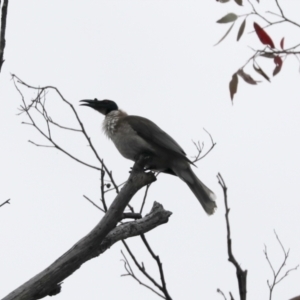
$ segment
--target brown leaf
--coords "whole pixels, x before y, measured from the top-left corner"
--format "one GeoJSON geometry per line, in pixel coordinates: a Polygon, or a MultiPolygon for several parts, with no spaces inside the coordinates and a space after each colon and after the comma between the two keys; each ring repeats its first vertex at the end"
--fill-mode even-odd
{"type": "Polygon", "coordinates": [[[245,73],[243,69],[239,69],[241,70],[238,70],[237,74],[241,77],[242,77],[245,82],[249,84],[256,85],[258,81],[255,81],[249,74],[245,73]]]}
{"type": "Polygon", "coordinates": [[[236,3],[241,6],[243,5],[243,0],[235,0],[236,3]]]}
{"type": "Polygon", "coordinates": [[[280,56],[275,56],[274,58],[274,62],[276,66],[273,72],[273,76],[277,75],[281,70],[283,62],[280,56]]]}
{"type": "Polygon", "coordinates": [[[243,35],[246,23],[246,18],[245,18],[240,27],[238,33],[237,38],[237,40],[238,42],[241,37],[243,35]]]}
{"type": "Polygon", "coordinates": [[[284,37],[283,37],[280,42],[280,46],[283,51],[284,49],[284,37]]]}
{"type": "Polygon", "coordinates": [[[267,80],[270,82],[270,79],[269,78],[262,69],[258,66],[256,67],[254,63],[253,66],[253,67],[256,72],[262,76],[267,80]]]}
{"type": "Polygon", "coordinates": [[[261,27],[256,23],[254,21],[254,28],[256,32],[257,35],[262,43],[262,44],[267,45],[268,45],[272,48],[275,48],[274,44],[271,38],[262,27],[261,27]]]}
{"type": "Polygon", "coordinates": [[[233,13],[229,13],[217,21],[217,23],[228,23],[233,22],[239,17],[235,14],[233,13]]]}
{"type": "Polygon", "coordinates": [[[236,95],[238,83],[238,78],[237,73],[234,73],[232,76],[232,78],[229,84],[230,96],[233,103],[233,99],[235,93],[236,95]]]}

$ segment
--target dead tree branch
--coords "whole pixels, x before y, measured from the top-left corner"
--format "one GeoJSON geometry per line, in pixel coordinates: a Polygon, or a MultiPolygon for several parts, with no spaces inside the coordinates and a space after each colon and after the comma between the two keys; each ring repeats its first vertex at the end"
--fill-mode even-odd
{"type": "MultiPolygon", "coordinates": [[[[1,19],[0,44],[0,73],[4,62],[4,51],[6,43],[5,36],[6,28],[7,16],[8,4],[8,0],[4,0],[2,7],[1,14],[1,19]]],[[[0,4],[1,6],[1,2],[0,0],[0,4]]]]}
{"type": "Polygon", "coordinates": [[[20,299],[25,300],[40,299],[49,295],[54,295],[60,292],[61,288],[61,282],[79,268],[84,263],[89,260],[98,256],[118,240],[143,233],[150,230],[159,225],[167,222],[171,213],[164,211],[160,205],[156,204],[150,214],[142,219],[116,227],[118,222],[122,217],[123,212],[128,203],[138,190],[156,180],[155,176],[151,173],[143,173],[143,159],[141,158],[135,163],[131,174],[127,182],[116,197],[106,213],[96,227],[87,235],[78,242],[69,250],[43,271],[6,296],[3,300],[15,300],[20,299]]]}
{"type": "MultiPolygon", "coordinates": [[[[246,300],[247,290],[247,270],[243,271],[235,258],[233,254],[232,247],[231,231],[230,227],[229,218],[229,214],[230,210],[228,206],[227,191],[227,187],[220,173],[217,175],[218,181],[218,182],[222,188],[224,196],[225,208],[225,214],[227,233],[227,240],[228,260],[235,266],[236,270],[236,274],[238,281],[239,290],[240,298],[242,300],[246,300]]],[[[233,298],[232,296],[231,294],[231,298],[233,298]]]]}
{"type": "Polygon", "coordinates": [[[295,268],[288,269],[280,278],[280,275],[283,269],[286,264],[287,260],[288,259],[290,250],[286,251],[275,230],[274,229],[274,233],[279,244],[283,252],[284,256],[283,262],[280,266],[276,272],[268,256],[266,244],[265,246],[264,253],[267,261],[272,271],[273,275],[273,279],[271,283],[267,279],[267,283],[269,288],[269,300],[273,299],[272,298],[273,291],[276,285],[280,283],[284,278],[288,276],[289,273],[296,270],[299,266],[298,264],[295,268]]]}

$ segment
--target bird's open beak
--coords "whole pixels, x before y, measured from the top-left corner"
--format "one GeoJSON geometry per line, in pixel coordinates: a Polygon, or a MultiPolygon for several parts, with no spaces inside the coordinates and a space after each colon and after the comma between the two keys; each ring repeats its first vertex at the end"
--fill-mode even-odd
{"type": "Polygon", "coordinates": [[[79,104],[82,106],[87,106],[95,109],[99,109],[101,106],[101,101],[99,101],[96,99],[92,100],[81,100],[79,101],[83,103],[79,104]]]}

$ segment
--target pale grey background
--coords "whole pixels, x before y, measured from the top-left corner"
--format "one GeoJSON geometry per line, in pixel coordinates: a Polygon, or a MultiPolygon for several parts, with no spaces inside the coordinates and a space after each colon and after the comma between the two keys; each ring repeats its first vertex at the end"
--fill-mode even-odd
{"type": "MultiPolygon", "coordinates": [[[[221,171],[228,186],[234,252],[242,267],[249,270],[248,279],[249,299],[268,299],[267,280],[272,275],[263,254],[264,243],[268,245],[270,257],[276,267],[282,262],[282,254],[272,231],[276,229],[284,245],[292,251],[287,265],[293,267],[300,261],[299,196],[299,177],[300,173],[299,144],[300,123],[299,112],[299,63],[292,56],[285,61],[282,71],[271,83],[265,82],[254,87],[242,82],[232,107],[227,86],[232,74],[245,63],[252,52],[247,46],[262,47],[255,34],[245,34],[240,43],[235,43],[238,25],[225,41],[217,47],[212,47],[226,31],[227,25],[215,24],[216,20],[229,12],[246,13],[250,7],[240,8],[234,3],[220,4],[215,1],[49,1],[10,1],[8,13],[6,59],[0,76],[1,122],[1,202],[11,197],[11,205],[0,208],[0,258],[0,298],[5,295],[54,261],[97,224],[102,215],[81,196],[85,194],[96,200],[99,196],[99,174],[74,162],[56,150],[35,147],[26,141],[45,142],[32,128],[21,124],[24,117],[16,117],[20,99],[10,79],[10,73],[15,73],[31,85],[56,85],[66,98],[76,105],[81,98],[113,98],[126,112],[150,118],[176,139],[190,157],[196,153],[191,139],[210,142],[202,127],[211,133],[217,145],[213,152],[199,164],[195,172],[217,195],[218,210],[214,216],[208,218],[185,184],[175,177],[162,175],[150,190],[146,211],[150,210],[154,199],[173,212],[169,223],[146,235],[163,262],[169,290],[174,299],[223,299],[215,290],[232,291],[238,299],[234,267],[227,262],[223,198],[215,175],[221,171]]],[[[154,295],[127,277],[119,277],[124,273],[120,250],[121,245],[117,244],[102,256],[87,263],[63,283],[63,292],[54,299],[159,299],[154,295]]],[[[90,109],[77,107],[80,115],[99,152],[113,171],[118,182],[126,180],[131,163],[123,158],[100,131],[103,117],[90,109]]],[[[276,288],[273,299],[288,299],[300,293],[300,271],[293,273],[276,288]]],[[[97,163],[83,140],[71,133],[60,138],[69,149],[74,149],[88,161],[97,163]]],[[[282,36],[286,36],[286,46],[292,46],[298,42],[293,26],[279,26],[269,30],[277,46],[282,36]]],[[[157,273],[155,265],[149,261],[138,238],[128,240],[138,257],[146,263],[147,269],[157,273]]],[[[298,22],[299,2],[294,0],[283,5],[286,14],[298,22]]],[[[51,116],[57,116],[67,124],[72,124],[72,117],[54,109],[51,116]]],[[[271,61],[262,64],[270,75],[274,67],[271,61]]],[[[268,10],[275,8],[271,0],[261,3],[268,10]]],[[[141,203],[143,193],[139,193],[132,203],[141,203]]],[[[252,18],[245,31],[251,31],[252,18]]]]}

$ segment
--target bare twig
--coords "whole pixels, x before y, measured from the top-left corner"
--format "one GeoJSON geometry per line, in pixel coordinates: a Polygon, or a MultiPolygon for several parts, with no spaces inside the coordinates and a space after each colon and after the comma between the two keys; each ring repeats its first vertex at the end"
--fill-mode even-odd
{"type": "Polygon", "coordinates": [[[72,128],[61,125],[55,122],[50,118],[49,121],[50,123],[62,129],[73,131],[77,132],[81,132],[81,130],[79,129],[72,128]]]}
{"type": "MultiPolygon", "coordinates": [[[[4,0],[2,7],[1,13],[1,17],[0,40],[0,71],[1,73],[1,69],[4,62],[4,51],[6,43],[5,37],[6,29],[7,14],[8,6],[8,0],[4,0]]],[[[1,5],[1,1],[0,3],[1,5]]]]}
{"type": "Polygon", "coordinates": [[[253,13],[252,11],[250,14],[254,14],[258,16],[268,23],[268,24],[272,23],[270,21],[265,18],[265,17],[258,13],[258,12],[253,4],[250,0],[247,0],[250,5],[251,5],[253,13]]]}
{"type": "Polygon", "coordinates": [[[280,12],[281,16],[285,21],[290,23],[298,27],[300,27],[300,25],[297,23],[289,19],[285,16],[281,7],[278,0],[275,0],[277,6],[280,12]]]}
{"type": "Polygon", "coordinates": [[[203,142],[201,143],[198,141],[197,143],[193,141],[194,144],[198,152],[196,156],[194,158],[193,163],[195,163],[201,160],[209,154],[213,149],[216,145],[216,144],[213,139],[210,133],[204,128],[202,129],[208,134],[210,138],[211,144],[210,148],[202,155],[202,152],[204,148],[204,144],[203,142]]]}
{"type": "Polygon", "coordinates": [[[127,244],[123,239],[122,241],[123,243],[132,260],[133,260],[135,264],[139,270],[148,280],[152,282],[153,285],[161,291],[165,295],[165,299],[170,300],[172,300],[168,293],[166,295],[163,285],[161,285],[151,276],[149,274],[145,269],[144,265],[139,263],[127,244]]]}
{"type": "MultiPolygon", "coordinates": [[[[58,149],[64,153],[78,162],[94,169],[101,170],[101,168],[90,165],[75,157],[67,151],[66,151],[55,143],[54,141],[37,126],[29,112],[30,108],[37,103],[40,103],[39,99],[44,92],[50,90],[54,90],[58,94],[62,101],[68,105],[71,109],[74,114],[82,133],[86,139],[92,151],[101,165],[104,169],[108,175],[117,193],[119,193],[119,189],[117,184],[115,182],[111,171],[109,171],[107,167],[99,156],[94,146],[91,141],[90,137],[87,134],[85,128],[78,115],[77,112],[72,104],[64,98],[60,91],[55,87],[51,86],[39,87],[35,87],[28,84],[23,81],[17,76],[14,73],[12,76],[15,86],[22,98],[23,103],[24,107],[23,108],[32,122],[34,127],[58,149]],[[18,83],[30,89],[37,90],[37,97],[30,105],[26,105],[24,97],[20,90],[17,86],[17,82],[18,83]]],[[[48,123],[50,121],[44,120],[48,123]]]]}
{"type": "Polygon", "coordinates": [[[236,273],[238,281],[239,290],[240,298],[242,300],[246,300],[247,290],[247,270],[243,271],[233,255],[232,246],[231,233],[229,219],[229,212],[230,210],[228,206],[227,191],[227,187],[220,173],[219,172],[217,176],[219,184],[222,188],[224,196],[225,208],[225,216],[227,232],[227,240],[228,260],[234,265],[236,269],[236,273]]]}
{"type": "Polygon", "coordinates": [[[275,230],[274,229],[274,233],[279,244],[283,252],[284,256],[283,262],[280,266],[276,272],[268,256],[266,244],[265,246],[264,253],[267,261],[272,271],[273,275],[273,279],[271,283],[267,279],[267,283],[269,288],[269,300],[273,299],[272,298],[273,291],[276,285],[280,283],[284,278],[288,276],[289,273],[296,270],[300,266],[298,265],[293,268],[287,270],[281,277],[279,276],[281,272],[286,264],[289,254],[290,250],[286,251],[275,230]]]}
{"type": "Polygon", "coordinates": [[[0,207],[4,206],[6,204],[10,204],[9,200],[10,202],[10,199],[9,199],[0,204],[0,207]]]}
{"type": "MultiPolygon", "coordinates": [[[[108,189],[103,192],[105,193],[109,192],[116,189],[115,188],[115,187],[111,188],[108,188],[108,189]]],[[[126,181],[124,181],[124,182],[120,184],[116,187],[118,187],[118,189],[126,183],[126,181]]]]}
{"type": "Polygon", "coordinates": [[[151,184],[146,186],[144,195],[142,203],[140,210],[140,213],[141,215],[145,204],[148,193],[149,187],[150,189],[151,184]]]}
{"type": "Polygon", "coordinates": [[[223,296],[224,300],[228,300],[227,299],[224,293],[219,289],[217,289],[217,292],[221,294],[223,296]]]}
{"type": "Polygon", "coordinates": [[[90,199],[86,196],[84,194],[83,197],[87,200],[98,209],[105,213],[106,211],[100,207],[90,199]]]}
{"type": "Polygon", "coordinates": [[[162,264],[158,255],[155,255],[148,242],[144,234],[142,234],[141,237],[148,251],[151,255],[152,257],[156,262],[159,270],[162,286],[162,291],[166,297],[166,299],[171,299],[171,298],[168,292],[166,285],[164,273],[162,264]]]}
{"type": "Polygon", "coordinates": [[[124,263],[124,267],[127,272],[127,273],[120,276],[130,276],[138,282],[138,283],[147,288],[160,297],[164,299],[167,299],[164,296],[159,293],[154,289],[148,285],[142,282],[134,273],[130,265],[130,264],[122,250],[121,249],[121,253],[124,259],[122,260],[124,263]]]}
{"type": "Polygon", "coordinates": [[[28,140],[28,142],[38,147],[53,148],[55,148],[55,146],[51,145],[46,145],[38,144],[30,140],[28,140]]]}

